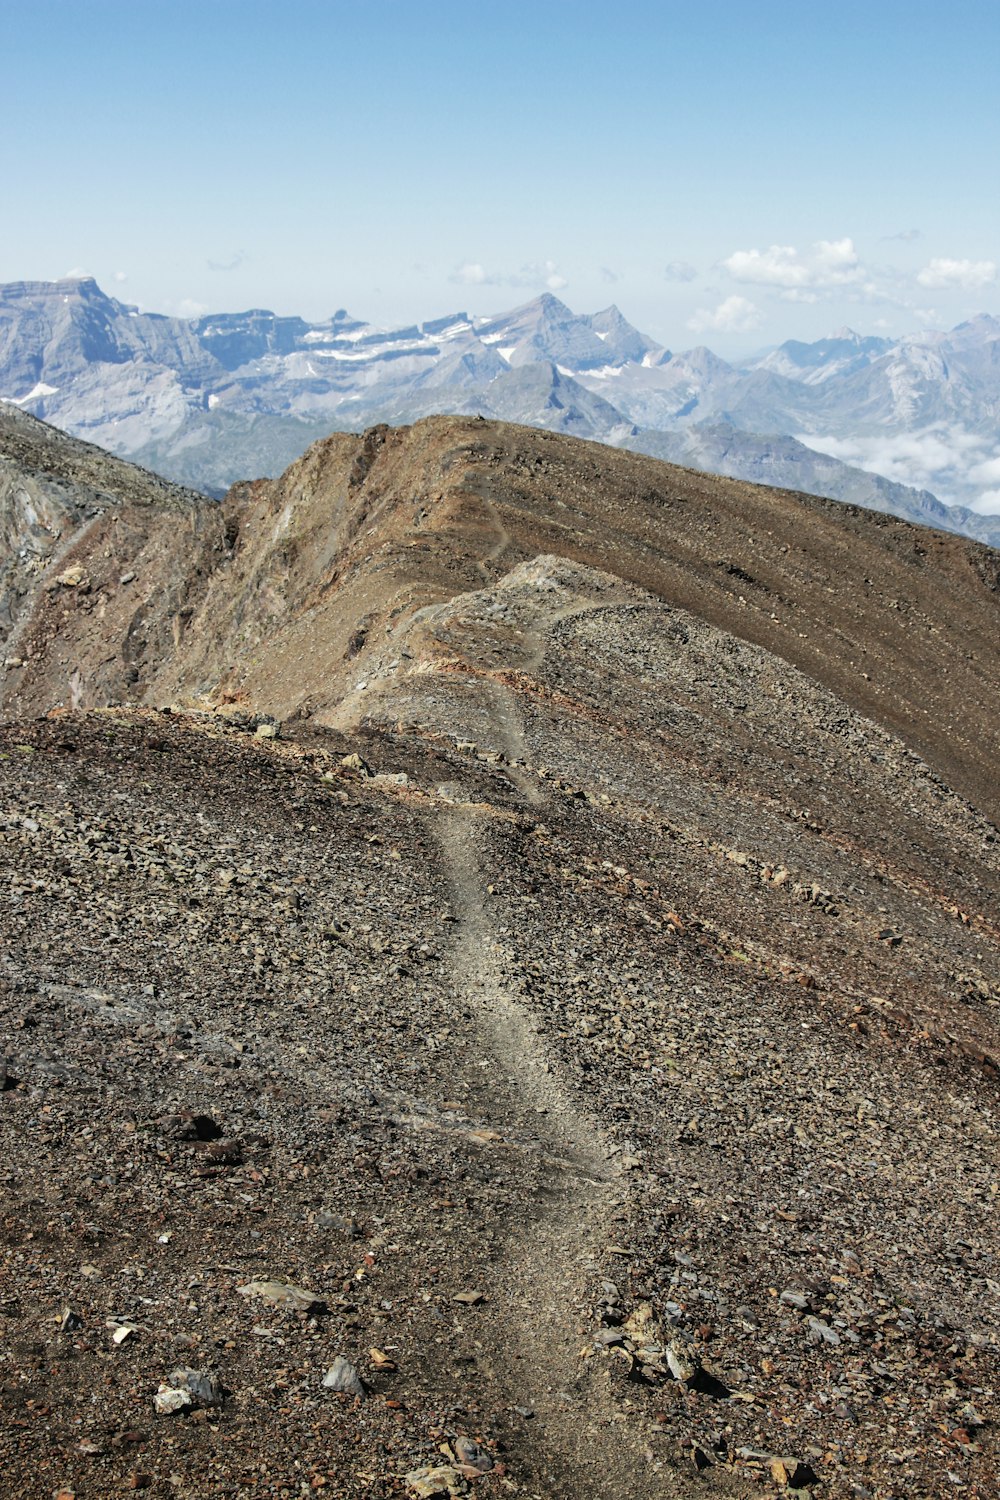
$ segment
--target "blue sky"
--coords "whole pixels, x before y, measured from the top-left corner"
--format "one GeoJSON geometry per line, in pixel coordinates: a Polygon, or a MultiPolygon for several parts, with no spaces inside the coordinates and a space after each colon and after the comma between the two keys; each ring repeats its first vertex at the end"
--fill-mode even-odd
{"type": "Polygon", "coordinates": [[[616,302],[631,320],[673,348],[704,342],[728,355],[791,337],[817,337],[846,322],[866,333],[950,325],[978,311],[1000,312],[1000,6],[974,0],[805,4],[703,0],[701,4],[458,4],[451,1],[171,0],[167,3],[37,0],[4,8],[4,181],[0,212],[0,280],[51,278],[84,268],[124,300],[170,313],[263,306],[320,319],[341,305],[376,322],[420,321],[454,310],[497,312],[550,287],[579,312],[616,302]]]}

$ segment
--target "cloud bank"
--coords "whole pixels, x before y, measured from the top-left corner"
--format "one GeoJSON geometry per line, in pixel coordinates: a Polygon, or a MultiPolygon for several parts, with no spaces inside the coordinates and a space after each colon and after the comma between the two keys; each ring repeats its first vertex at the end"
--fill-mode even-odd
{"type": "Polygon", "coordinates": [[[812,434],[797,434],[799,440],[812,449],[909,486],[932,491],[945,504],[959,503],[981,513],[1000,512],[1000,445],[957,424],[938,423],[918,431],[842,438],[812,434]]]}
{"type": "Polygon", "coordinates": [[[916,281],[923,287],[933,289],[956,288],[970,291],[979,290],[997,281],[997,264],[990,260],[975,261],[968,259],[932,258],[927,266],[918,271],[916,281]]]}
{"type": "Polygon", "coordinates": [[[696,332],[711,331],[733,333],[752,331],[760,326],[762,319],[759,309],[753,302],[739,295],[731,295],[720,303],[714,310],[698,309],[688,321],[687,327],[696,332]]]}
{"type": "Polygon", "coordinates": [[[551,260],[525,263],[516,273],[503,273],[489,270],[480,262],[466,262],[457,267],[448,279],[453,283],[466,286],[497,286],[543,288],[555,292],[563,289],[569,285],[568,281],[559,271],[555,262],[551,260]]]}

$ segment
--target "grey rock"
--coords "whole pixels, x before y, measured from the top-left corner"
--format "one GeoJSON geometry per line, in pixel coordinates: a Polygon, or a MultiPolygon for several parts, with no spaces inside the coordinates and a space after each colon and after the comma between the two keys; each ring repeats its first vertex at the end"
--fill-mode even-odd
{"type": "Polygon", "coordinates": [[[207,1408],[221,1405],[223,1401],[223,1388],[221,1380],[217,1373],[211,1370],[203,1371],[182,1366],[170,1373],[169,1386],[188,1395],[192,1406],[202,1408],[207,1408]]]}
{"type": "Polygon", "coordinates": [[[337,1356],[324,1375],[322,1383],[324,1388],[361,1398],[366,1394],[365,1387],[355,1366],[343,1356],[337,1356]]]}
{"type": "Polygon", "coordinates": [[[452,1441],[451,1445],[456,1461],[461,1465],[472,1468],[481,1473],[489,1472],[495,1466],[491,1454],[471,1437],[459,1436],[452,1441]]]}
{"type": "Polygon", "coordinates": [[[840,1335],[824,1321],[815,1317],[808,1317],[807,1322],[808,1332],[807,1336],[810,1342],[816,1344],[824,1343],[837,1348],[841,1343],[840,1335]]]}
{"type": "Polygon", "coordinates": [[[781,1303],[799,1311],[807,1311],[810,1305],[809,1299],[803,1294],[790,1289],[786,1289],[781,1292],[779,1299],[781,1303]]]}

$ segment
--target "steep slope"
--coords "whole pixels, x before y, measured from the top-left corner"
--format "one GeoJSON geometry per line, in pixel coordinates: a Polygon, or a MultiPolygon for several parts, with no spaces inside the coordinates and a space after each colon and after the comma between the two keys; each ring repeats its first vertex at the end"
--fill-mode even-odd
{"type": "Polygon", "coordinates": [[[49,673],[59,661],[60,701],[117,701],[140,680],[145,653],[156,659],[167,656],[174,646],[198,583],[213,567],[224,544],[223,522],[217,506],[202,497],[52,428],[8,405],[0,404],[0,650],[3,654],[0,705],[37,671],[49,673]]]}
{"type": "Polygon", "coordinates": [[[317,446],[277,484],[234,495],[227,510],[242,521],[234,560],[213,580],[176,685],[190,689],[193,675],[285,714],[308,703],[320,717],[352,685],[395,660],[394,634],[408,611],[473,587],[544,551],[599,566],[784,658],[908,739],[947,777],[987,807],[994,807],[998,733],[989,707],[996,687],[997,558],[988,549],[827,502],[702,476],[523,429],[433,419],[407,432],[373,431],[362,441],[337,437],[317,446]]]}
{"type": "Polygon", "coordinates": [[[962,507],[944,505],[930,493],[897,483],[812,450],[794,438],[743,432],[727,423],[704,423],[669,432],[642,431],[626,440],[624,446],[691,467],[748,481],[799,490],[894,515],[908,521],[956,532],[995,547],[1000,546],[1000,516],[979,515],[962,507]]]}

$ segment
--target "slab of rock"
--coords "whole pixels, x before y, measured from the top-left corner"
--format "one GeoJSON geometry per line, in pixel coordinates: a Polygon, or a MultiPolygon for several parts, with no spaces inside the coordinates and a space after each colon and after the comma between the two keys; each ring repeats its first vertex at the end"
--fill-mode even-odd
{"type": "Polygon", "coordinates": [[[418,1500],[435,1500],[435,1497],[445,1497],[466,1494],[467,1485],[458,1470],[448,1464],[438,1466],[425,1466],[407,1473],[404,1477],[411,1495],[418,1500]]]}
{"type": "Polygon", "coordinates": [[[277,1280],[250,1281],[236,1289],[243,1297],[259,1299],[274,1307],[288,1307],[298,1311],[306,1312],[322,1309],[323,1301],[315,1293],[290,1283],[277,1280]]]}

